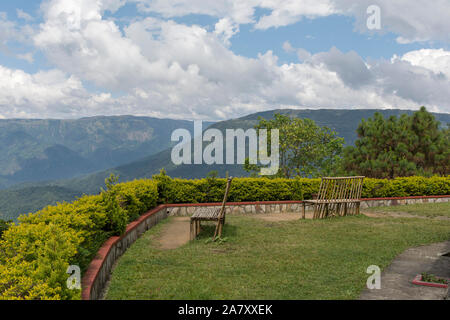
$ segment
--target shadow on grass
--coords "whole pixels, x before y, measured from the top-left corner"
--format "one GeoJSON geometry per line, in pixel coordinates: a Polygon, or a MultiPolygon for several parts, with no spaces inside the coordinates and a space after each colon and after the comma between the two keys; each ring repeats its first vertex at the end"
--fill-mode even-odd
{"type": "MultiPolygon", "coordinates": [[[[201,230],[200,234],[198,235],[196,239],[199,240],[204,240],[211,239],[214,235],[216,227],[216,223],[211,223],[205,222],[207,223],[202,223],[201,230]]],[[[222,238],[228,238],[235,237],[237,234],[237,226],[230,224],[225,224],[223,230],[222,234],[222,238]]]]}

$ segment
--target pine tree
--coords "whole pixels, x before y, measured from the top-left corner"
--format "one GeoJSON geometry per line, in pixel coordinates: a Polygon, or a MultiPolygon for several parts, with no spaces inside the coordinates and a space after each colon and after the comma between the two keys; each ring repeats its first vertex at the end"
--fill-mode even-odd
{"type": "Polygon", "coordinates": [[[380,178],[394,178],[399,176],[428,175],[438,174],[445,175],[449,173],[449,166],[450,158],[449,129],[440,129],[440,123],[424,107],[410,116],[404,114],[399,117],[392,116],[386,120],[380,113],[376,113],[373,117],[362,121],[357,130],[358,138],[354,147],[346,147],[344,154],[344,169],[348,172],[354,174],[361,174],[369,177],[380,178]]]}

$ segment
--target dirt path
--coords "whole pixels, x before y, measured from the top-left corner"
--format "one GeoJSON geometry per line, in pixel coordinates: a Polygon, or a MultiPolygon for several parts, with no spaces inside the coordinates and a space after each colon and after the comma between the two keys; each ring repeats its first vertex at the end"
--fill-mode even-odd
{"type": "MultiPolygon", "coordinates": [[[[252,217],[264,220],[270,222],[292,221],[301,219],[301,214],[299,213],[272,213],[268,214],[256,214],[252,215],[252,217]]],[[[306,212],[306,218],[308,219],[312,219],[312,212],[310,213],[306,212]]]]}
{"type": "Polygon", "coordinates": [[[156,239],[156,243],[158,244],[158,248],[165,250],[175,249],[189,242],[190,238],[190,217],[174,217],[171,222],[165,225],[160,235],[156,239]]]}

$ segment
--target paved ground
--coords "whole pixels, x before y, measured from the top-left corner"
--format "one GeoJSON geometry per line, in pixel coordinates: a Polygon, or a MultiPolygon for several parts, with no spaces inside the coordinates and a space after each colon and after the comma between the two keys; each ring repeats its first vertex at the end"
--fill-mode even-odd
{"type": "Polygon", "coordinates": [[[440,300],[444,299],[447,293],[447,289],[426,287],[414,285],[411,282],[417,274],[424,272],[430,273],[440,277],[450,278],[450,258],[441,256],[445,253],[450,252],[450,240],[446,242],[414,248],[410,248],[401,254],[382,272],[381,281],[381,289],[375,289],[373,290],[365,289],[360,296],[360,300],[440,300]]]}

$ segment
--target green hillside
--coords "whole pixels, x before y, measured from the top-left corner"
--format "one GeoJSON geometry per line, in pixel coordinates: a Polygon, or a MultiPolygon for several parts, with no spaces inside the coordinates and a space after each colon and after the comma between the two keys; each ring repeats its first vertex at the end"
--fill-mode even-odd
{"type": "MultiPolygon", "coordinates": [[[[168,174],[173,177],[188,178],[202,178],[212,171],[218,171],[219,175],[224,177],[227,170],[232,176],[245,176],[248,174],[243,170],[241,165],[185,165],[175,166],[171,161],[171,149],[167,149],[159,153],[119,167],[83,177],[61,182],[59,185],[70,188],[92,192],[97,192],[99,187],[110,173],[114,173],[119,175],[121,181],[126,181],[138,178],[149,178],[154,174],[159,172],[161,168],[165,168],[168,174]]],[[[407,113],[412,114],[414,111],[390,110],[275,110],[253,114],[242,118],[223,121],[210,126],[216,128],[223,132],[227,129],[235,129],[240,128],[244,129],[251,128],[255,126],[260,116],[266,119],[271,119],[275,113],[289,114],[293,117],[308,118],[313,120],[322,126],[327,126],[335,130],[339,136],[343,137],[347,144],[353,144],[357,137],[356,130],[361,120],[371,117],[376,111],[381,112],[385,117],[407,113]]],[[[443,124],[450,123],[450,114],[434,114],[437,119],[443,124]]]]}
{"type": "MultiPolygon", "coordinates": [[[[148,178],[159,172],[161,168],[165,168],[169,176],[184,178],[202,178],[215,169],[222,178],[227,170],[232,176],[247,176],[241,165],[187,165],[175,166],[171,161],[171,148],[123,165],[110,169],[69,179],[60,180],[38,184],[26,184],[18,185],[13,188],[14,193],[7,194],[12,190],[0,191],[0,212],[7,212],[8,216],[13,218],[22,213],[39,210],[43,207],[56,201],[69,200],[84,193],[89,194],[95,194],[99,192],[101,187],[104,187],[104,180],[112,173],[119,175],[121,182],[141,178],[148,178]],[[20,203],[27,203],[26,207],[20,203]],[[44,195],[39,198],[40,192],[44,195]]],[[[295,117],[308,118],[315,120],[320,126],[327,126],[333,129],[344,138],[347,144],[353,144],[356,139],[356,129],[362,119],[371,117],[376,111],[380,112],[385,116],[398,115],[402,113],[410,113],[414,111],[386,110],[275,110],[249,115],[242,118],[229,120],[217,123],[211,126],[220,130],[240,128],[245,129],[253,127],[257,122],[259,116],[267,119],[272,118],[275,113],[288,114],[295,117]]],[[[450,123],[450,114],[433,114],[443,124],[450,123]]],[[[188,123],[189,129],[193,129],[192,123],[188,123]]],[[[170,139],[170,131],[166,140],[170,139]]]]}
{"type": "Polygon", "coordinates": [[[106,169],[128,163],[159,152],[171,146],[170,137],[171,132],[178,128],[185,128],[192,131],[192,122],[188,121],[128,116],[116,117],[95,117],[72,120],[44,120],[0,119],[0,188],[9,187],[19,183],[65,179],[106,169]]]}
{"type": "Polygon", "coordinates": [[[58,202],[68,201],[69,202],[82,195],[83,194],[63,187],[53,186],[43,186],[41,187],[27,187],[15,190],[4,190],[0,191],[0,219],[5,220],[15,220],[19,214],[25,214],[39,210],[39,209],[49,205],[54,205],[58,202]]]}

